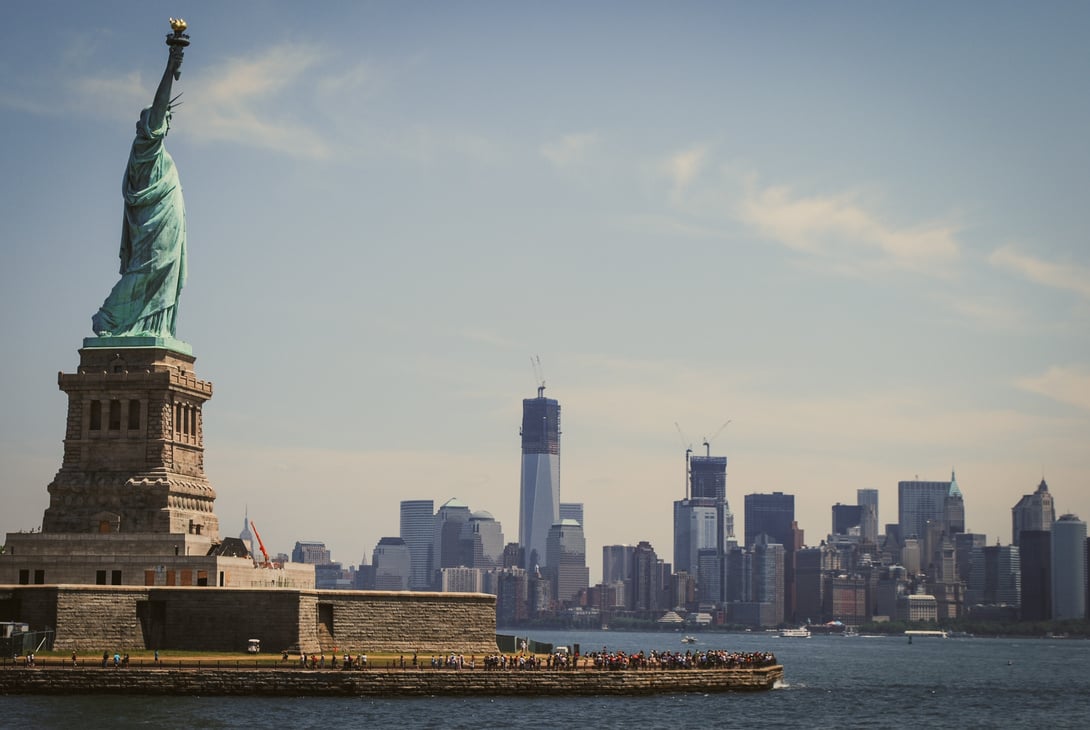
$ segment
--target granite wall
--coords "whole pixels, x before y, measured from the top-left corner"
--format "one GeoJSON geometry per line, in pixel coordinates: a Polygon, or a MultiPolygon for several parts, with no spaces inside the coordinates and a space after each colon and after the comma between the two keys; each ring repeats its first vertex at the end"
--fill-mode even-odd
{"type": "Polygon", "coordinates": [[[260,639],[264,652],[331,652],[335,647],[353,652],[399,652],[484,654],[495,651],[495,597],[485,594],[305,590],[285,588],[255,589],[200,587],[79,586],[75,585],[0,586],[0,620],[29,622],[32,630],[56,629],[54,649],[66,652],[132,651],[153,648],[198,651],[244,651],[250,638],[260,639]]]}
{"type": "Polygon", "coordinates": [[[295,669],[134,669],[69,668],[35,669],[11,668],[0,670],[0,694],[142,694],[159,695],[392,696],[615,695],[642,695],[655,693],[753,691],[769,690],[783,678],[783,667],[779,665],[757,669],[626,670],[537,670],[533,671],[437,670],[426,669],[345,671],[339,670],[311,671],[295,669]]]}

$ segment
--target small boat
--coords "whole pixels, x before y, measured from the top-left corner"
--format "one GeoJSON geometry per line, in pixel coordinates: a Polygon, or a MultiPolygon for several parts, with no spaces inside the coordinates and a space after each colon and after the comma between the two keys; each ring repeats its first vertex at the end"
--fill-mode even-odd
{"type": "Polygon", "coordinates": [[[842,636],[846,637],[858,637],[859,634],[856,628],[851,626],[846,626],[842,636]]]}
{"type": "Polygon", "coordinates": [[[913,637],[930,637],[946,639],[949,638],[948,632],[944,630],[907,630],[904,632],[911,644],[913,637]]]}
{"type": "Polygon", "coordinates": [[[800,627],[798,628],[791,628],[783,629],[780,633],[781,638],[811,638],[811,633],[809,629],[805,627],[800,627]]]}
{"type": "Polygon", "coordinates": [[[690,635],[686,635],[681,639],[682,643],[689,644],[694,644],[698,641],[694,637],[690,635]]]}

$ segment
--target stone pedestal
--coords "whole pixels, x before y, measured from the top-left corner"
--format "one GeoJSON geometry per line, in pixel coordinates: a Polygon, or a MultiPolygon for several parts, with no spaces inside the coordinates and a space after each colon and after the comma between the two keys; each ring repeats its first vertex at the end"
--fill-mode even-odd
{"type": "MultiPolygon", "coordinates": [[[[240,540],[221,540],[214,508],[215,493],[203,472],[202,405],[212,397],[212,384],[196,377],[188,347],[177,349],[155,338],[89,338],[80,352],[80,366],[75,374],[59,373],[59,388],[69,395],[62,465],[48,489],[50,500],[39,533],[7,533],[6,552],[0,555],[0,584],[24,585],[179,586],[266,588],[271,587],[314,588],[313,565],[257,566],[240,540]]],[[[61,622],[59,617],[45,622],[51,627],[61,622]]]]}
{"type": "Polygon", "coordinates": [[[212,383],[198,379],[193,371],[194,356],[162,347],[86,347],[80,350],[80,367],[75,374],[59,373],[58,383],[69,399],[62,466],[48,489],[51,501],[43,516],[42,533],[164,533],[200,536],[216,542],[219,538],[218,520],[214,513],[215,494],[203,471],[202,405],[212,397],[212,383]]]}

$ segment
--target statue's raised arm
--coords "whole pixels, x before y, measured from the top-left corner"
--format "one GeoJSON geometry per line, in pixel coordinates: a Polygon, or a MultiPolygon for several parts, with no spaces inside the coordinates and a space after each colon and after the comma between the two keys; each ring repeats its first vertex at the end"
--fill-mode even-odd
{"type": "Polygon", "coordinates": [[[173,81],[180,77],[180,68],[183,56],[183,46],[170,46],[168,61],[151,106],[150,119],[153,128],[161,128],[166,118],[170,105],[173,81]]]}
{"type": "Polygon", "coordinates": [[[141,112],[123,181],[124,212],[120,251],[120,278],[92,320],[93,330],[99,337],[150,337],[173,340],[176,329],[177,304],[186,276],[186,234],[184,201],[176,166],[162,143],[170,128],[172,82],[179,79],[183,52],[189,41],[185,21],[171,19],[173,34],[167,36],[169,52],[167,64],[151,105],[141,112]]]}

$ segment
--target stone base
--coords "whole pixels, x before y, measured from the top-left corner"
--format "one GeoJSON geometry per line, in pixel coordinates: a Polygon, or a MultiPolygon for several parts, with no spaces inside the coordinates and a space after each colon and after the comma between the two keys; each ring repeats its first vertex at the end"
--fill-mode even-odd
{"type": "MultiPolygon", "coordinates": [[[[62,469],[48,487],[50,503],[43,516],[42,530],[49,533],[183,533],[192,532],[218,539],[219,523],[214,511],[215,492],[203,476],[182,475],[163,471],[156,473],[139,473],[107,471],[88,472],[72,469],[62,469]]],[[[117,445],[117,452],[123,451],[124,443],[117,445]]]]}
{"type": "Polygon", "coordinates": [[[82,667],[7,671],[0,694],[121,694],[203,696],[376,696],[380,697],[495,696],[649,695],[671,693],[716,693],[740,691],[768,691],[784,678],[782,665],[748,669],[628,670],[611,671],[587,670],[486,671],[482,669],[442,670],[422,669],[302,670],[290,665],[276,668],[246,669],[247,659],[238,659],[239,669],[225,668],[233,662],[220,662],[220,668],[209,662],[199,668],[172,668],[168,659],[161,668],[132,667],[119,670],[92,668],[96,657],[84,657],[82,667]]]}
{"type": "Polygon", "coordinates": [[[49,585],[0,585],[0,619],[28,623],[32,631],[55,628],[54,650],[92,652],[155,649],[245,653],[248,639],[259,639],[264,653],[294,652],[388,652],[481,655],[496,651],[495,624],[495,597],[487,594],[268,589],[49,585]]]}
{"type": "Polygon", "coordinates": [[[282,587],[309,589],[314,587],[314,568],[311,564],[291,563],[275,568],[260,568],[249,558],[208,555],[214,541],[205,535],[145,533],[69,534],[47,533],[8,533],[6,537],[6,553],[0,556],[0,584],[82,584],[90,586],[194,586],[255,588],[282,587]]]}
{"type": "Polygon", "coordinates": [[[203,471],[203,404],[212,397],[212,384],[195,377],[193,355],[169,349],[166,338],[106,337],[86,339],[77,373],[58,373],[58,385],[69,399],[62,465],[48,490],[51,499],[43,517],[42,530],[47,533],[124,532],[143,533],[192,533],[218,539],[219,527],[214,511],[215,493],[203,471]]]}

